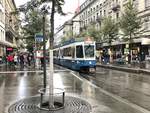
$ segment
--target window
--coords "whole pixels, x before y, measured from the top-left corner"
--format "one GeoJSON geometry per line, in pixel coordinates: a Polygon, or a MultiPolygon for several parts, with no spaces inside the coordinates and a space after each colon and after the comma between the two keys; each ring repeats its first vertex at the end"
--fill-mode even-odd
{"type": "Polygon", "coordinates": [[[145,8],[149,8],[150,6],[150,0],[145,0],[145,8]]]}
{"type": "Polygon", "coordinates": [[[63,52],[63,56],[70,57],[71,57],[71,47],[67,48],[64,48],[63,52]]]}
{"type": "Polygon", "coordinates": [[[61,49],[60,52],[60,57],[63,58],[63,49],[61,49]]]}
{"type": "Polygon", "coordinates": [[[146,31],[150,30],[150,21],[148,17],[147,16],[147,20],[144,22],[144,26],[145,30],[148,30],[146,31]]]}
{"type": "Polygon", "coordinates": [[[94,46],[92,45],[86,45],[84,46],[85,52],[85,58],[89,58],[94,57],[94,46]]]}
{"type": "Polygon", "coordinates": [[[100,4],[100,9],[102,6],[102,4],[100,4]]]}
{"type": "Polygon", "coordinates": [[[94,13],[95,11],[95,6],[93,9],[94,13]]]}
{"type": "Polygon", "coordinates": [[[92,22],[96,21],[95,20],[95,16],[93,16],[92,22]]]}
{"type": "Polygon", "coordinates": [[[96,18],[97,19],[98,19],[99,13],[97,13],[96,18]]]}
{"type": "Polygon", "coordinates": [[[58,58],[59,54],[59,51],[57,50],[55,51],[54,52],[54,56],[58,58]]]}
{"type": "Polygon", "coordinates": [[[100,16],[102,16],[102,11],[100,11],[100,16]]]}
{"type": "Polygon", "coordinates": [[[96,9],[97,11],[99,7],[99,6],[97,4],[96,9]]]}
{"type": "Polygon", "coordinates": [[[104,17],[106,14],[106,10],[104,10],[104,17]]]}
{"type": "Polygon", "coordinates": [[[83,58],[83,49],[82,45],[78,45],[80,46],[76,46],[76,57],[79,58],[83,58]]]}
{"type": "Polygon", "coordinates": [[[117,12],[116,15],[117,21],[119,17],[119,12],[117,12]]]}
{"type": "Polygon", "coordinates": [[[92,7],[91,9],[91,15],[92,13],[92,7]]]}
{"type": "Polygon", "coordinates": [[[72,58],[75,58],[75,47],[72,47],[72,58]]]}

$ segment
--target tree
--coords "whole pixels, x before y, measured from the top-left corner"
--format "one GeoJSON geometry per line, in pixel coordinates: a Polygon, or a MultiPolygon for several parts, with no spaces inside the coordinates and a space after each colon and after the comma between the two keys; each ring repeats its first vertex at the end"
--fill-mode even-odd
{"type": "MultiPolygon", "coordinates": [[[[109,47],[111,51],[111,43],[117,39],[118,37],[118,24],[114,21],[116,20],[114,20],[109,16],[107,17],[106,17],[103,19],[102,24],[101,30],[104,42],[107,42],[108,43],[110,47],[109,47]]],[[[112,54],[110,54],[110,62],[112,62],[112,54]]]]}
{"type": "Polygon", "coordinates": [[[28,50],[32,52],[31,50],[33,50],[33,45],[35,45],[35,34],[41,32],[42,32],[42,27],[41,27],[43,24],[43,20],[41,16],[37,10],[30,10],[27,14],[26,12],[25,20],[25,24],[22,28],[24,32],[23,33],[24,37],[26,38],[27,48],[28,50]]]}
{"type": "Polygon", "coordinates": [[[102,37],[101,32],[100,30],[95,28],[95,25],[91,25],[87,28],[88,34],[89,36],[95,38],[93,39],[97,42],[101,42],[102,41],[101,38],[102,37]]]}
{"type": "Polygon", "coordinates": [[[95,28],[95,25],[91,24],[86,28],[88,29],[85,29],[85,30],[81,32],[79,36],[81,37],[85,37],[88,36],[93,37],[96,42],[101,42],[102,40],[101,41],[102,34],[101,36],[101,31],[95,28]]]}
{"type": "Polygon", "coordinates": [[[66,41],[67,41],[66,37],[61,37],[61,41],[60,44],[62,44],[66,41]]]}
{"type": "MultiPolygon", "coordinates": [[[[137,34],[143,34],[141,33],[145,31],[140,29],[143,27],[142,26],[142,22],[140,18],[138,16],[138,12],[136,8],[134,6],[133,2],[131,2],[131,0],[129,0],[129,2],[126,4],[125,9],[123,14],[122,12],[122,15],[120,19],[120,27],[123,33],[124,37],[123,39],[126,41],[128,41],[129,45],[129,56],[131,57],[131,44],[134,38],[135,38],[139,35],[137,34]]],[[[129,64],[131,62],[131,58],[130,57],[128,60],[129,64]]]]}
{"type": "Polygon", "coordinates": [[[109,16],[107,17],[105,17],[102,22],[101,33],[102,31],[103,38],[105,42],[109,43],[110,46],[111,44],[111,43],[117,39],[118,35],[118,24],[114,21],[116,20],[114,20],[109,16]]]}

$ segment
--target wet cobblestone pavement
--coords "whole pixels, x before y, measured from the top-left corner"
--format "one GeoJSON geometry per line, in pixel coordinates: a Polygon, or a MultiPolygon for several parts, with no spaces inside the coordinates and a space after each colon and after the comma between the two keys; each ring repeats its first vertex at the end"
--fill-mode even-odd
{"type": "MultiPolygon", "coordinates": [[[[54,75],[54,87],[57,88],[64,88],[67,96],[70,96],[80,98],[87,101],[92,107],[92,113],[150,113],[149,109],[150,101],[150,85],[149,87],[150,81],[150,77],[145,75],[137,75],[116,71],[109,70],[105,70],[100,68],[98,68],[96,75],[92,75],[80,74],[76,72],[72,72],[68,70],[64,70],[63,68],[56,68],[57,70],[54,75]]],[[[12,72],[1,73],[0,76],[0,113],[8,113],[8,107],[18,100],[25,98],[29,98],[31,96],[35,96],[39,95],[38,92],[39,89],[42,88],[43,75],[42,72],[38,71],[33,72],[23,71],[15,71],[17,72],[12,72]]],[[[48,83],[48,79],[47,77],[47,81],[48,83]]]]}

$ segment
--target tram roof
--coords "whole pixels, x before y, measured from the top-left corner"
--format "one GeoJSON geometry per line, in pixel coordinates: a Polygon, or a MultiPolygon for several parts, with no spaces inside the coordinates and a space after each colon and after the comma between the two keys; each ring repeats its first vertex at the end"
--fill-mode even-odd
{"type": "Polygon", "coordinates": [[[91,37],[83,37],[79,38],[73,38],[64,42],[63,44],[57,45],[53,48],[56,48],[61,47],[67,45],[77,42],[83,42],[87,40],[85,39],[91,39],[89,40],[93,41],[93,38],[91,37]]]}

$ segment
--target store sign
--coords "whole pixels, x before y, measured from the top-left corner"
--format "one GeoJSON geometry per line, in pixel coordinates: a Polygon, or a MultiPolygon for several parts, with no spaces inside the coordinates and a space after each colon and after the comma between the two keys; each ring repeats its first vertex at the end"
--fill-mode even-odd
{"type": "Polygon", "coordinates": [[[5,49],[8,51],[12,51],[14,49],[10,47],[10,48],[5,49]]]}

